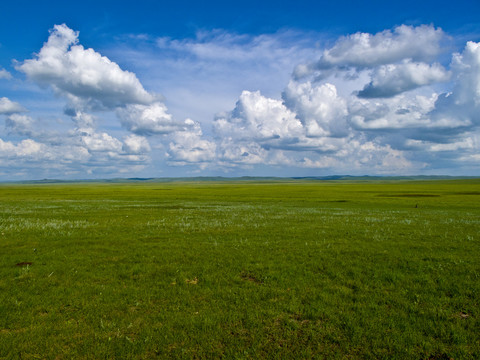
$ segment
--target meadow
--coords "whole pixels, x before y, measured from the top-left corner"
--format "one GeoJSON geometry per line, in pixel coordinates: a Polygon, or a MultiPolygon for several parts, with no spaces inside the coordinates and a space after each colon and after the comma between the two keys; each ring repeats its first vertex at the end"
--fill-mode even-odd
{"type": "Polygon", "coordinates": [[[36,184],[0,184],[0,359],[139,359],[162,358],[197,359],[305,359],[480,359],[480,180],[429,181],[287,181],[36,184]]]}

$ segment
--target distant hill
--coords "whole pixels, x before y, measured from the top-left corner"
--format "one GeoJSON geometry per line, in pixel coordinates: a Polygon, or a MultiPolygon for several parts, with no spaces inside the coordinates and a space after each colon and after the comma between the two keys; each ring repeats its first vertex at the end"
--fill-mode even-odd
{"type": "Polygon", "coordinates": [[[83,179],[73,180],[51,179],[20,181],[4,181],[3,184],[50,184],[73,183],[157,183],[180,182],[250,182],[280,182],[303,181],[395,181],[411,181],[434,180],[476,179],[480,177],[470,176],[454,176],[434,175],[424,176],[426,175],[412,176],[373,176],[365,175],[361,176],[341,175],[331,175],[327,176],[291,177],[257,177],[253,176],[233,177],[225,177],[219,176],[215,177],[173,177],[151,178],[142,178],[138,177],[128,178],[96,179],[83,179]]]}

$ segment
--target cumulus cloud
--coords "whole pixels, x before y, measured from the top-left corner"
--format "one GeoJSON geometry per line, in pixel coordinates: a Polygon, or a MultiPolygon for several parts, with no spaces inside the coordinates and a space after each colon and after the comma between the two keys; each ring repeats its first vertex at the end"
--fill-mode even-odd
{"type": "Polygon", "coordinates": [[[290,143],[302,135],[302,125],[293,112],[286,108],[282,101],[269,98],[262,96],[259,91],[253,92],[247,91],[243,91],[238,100],[235,108],[232,112],[218,115],[214,123],[214,128],[217,135],[221,137],[234,137],[238,140],[255,140],[265,144],[273,145],[282,142],[290,143]]]}
{"type": "Polygon", "coordinates": [[[379,99],[375,100],[365,99],[355,99],[350,102],[349,107],[349,115],[350,123],[358,130],[377,130],[384,129],[388,130],[410,128],[425,128],[442,126],[449,126],[445,124],[432,123],[432,119],[426,115],[434,109],[437,97],[434,93],[431,97],[427,97],[419,95],[413,96],[399,96],[389,99],[379,99]]]}
{"type": "Polygon", "coordinates": [[[400,64],[392,64],[380,66],[374,70],[371,82],[365,86],[362,90],[358,92],[358,97],[369,98],[374,98],[391,97],[422,86],[448,81],[450,77],[449,73],[444,67],[437,63],[431,64],[413,62],[407,60],[400,64]]]}
{"type": "Polygon", "coordinates": [[[79,129],[77,128],[61,143],[57,145],[57,148],[75,148],[77,153],[84,154],[88,156],[82,160],[81,167],[89,167],[93,168],[108,167],[120,167],[124,170],[136,168],[139,166],[144,166],[149,162],[149,158],[148,154],[151,149],[148,141],[144,138],[133,134],[125,137],[123,142],[115,137],[103,131],[99,131],[89,128],[79,129]]]}
{"type": "MultiPolygon", "coordinates": [[[[77,128],[92,133],[98,124],[98,117],[93,113],[107,110],[115,113],[123,126],[129,131],[137,135],[148,136],[169,134],[176,131],[189,130],[185,122],[174,119],[161,99],[161,96],[147,91],[140,82],[134,73],[123,70],[114,62],[92,49],[86,49],[78,43],[79,33],[62,24],[54,26],[47,41],[35,58],[26,60],[16,66],[17,70],[24,72],[28,78],[43,86],[50,86],[59,94],[67,99],[65,114],[71,117],[77,128]]],[[[86,141],[91,145],[96,144],[99,138],[86,137],[86,141]]],[[[132,138],[128,138],[133,147],[132,138]]]]}
{"type": "Polygon", "coordinates": [[[79,129],[91,129],[95,127],[95,119],[93,115],[80,110],[77,111],[72,109],[71,111],[69,110],[66,111],[68,115],[70,115],[75,123],[79,129]]]}
{"type": "Polygon", "coordinates": [[[126,39],[122,46],[117,46],[109,48],[109,54],[122,59],[123,63],[128,63],[131,68],[136,68],[142,75],[142,83],[147,87],[157,89],[161,86],[161,93],[165,95],[169,111],[179,119],[191,118],[201,123],[207,134],[210,128],[204,124],[210,123],[216,113],[229,109],[231,104],[243,90],[258,90],[271,97],[278,97],[279,92],[289,80],[291,71],[298,62],[309,61],[320,54],[317,46],[318,38],[316,34],[290,30],[282,30],[272,33],[256,35],[234,33],[220,29],[206,29],[196,32],[195,36],[186,38],[164,38],[141,40],[136,40],[134,46],[128,46],[132,39],[126,39]],[[153,40],[156,46],[152,47],[153,40]]]}
{"type": "Polygon", "coordinates": [[[34,59],[29,59],[17,65],[16,69],[26,74],[28,78],[44,86],[51,86],[56,92],[69,97],[72,102],[84,101],[92,107],[111,108],[128,104],[151,104],[156,98],[145,90],[138,79],[133,73],[123,70],[114,62],[91,49],[86,49],[78,43],[78,33],[63,24],[54,26],[47,41],[34,59]]]}
{"type": "Polygon", "coordinates": [[[377,172],[386,174],[407,171],[412,168],[413,164],[407,159],[402,151],[394,149],[388,144],[379,144],[371,141],[363,142],[357,141],[353,143],[356,152],[352,152],[352,159],[354,159],[353,167],[359,169],[367,167],[373,169],[377,172]]]}
{"type": "Polygon", "coordinates": [[[452,64],[451,66],[456,78],[456,85],[453,91],[454,99],[457,104],[473,104],[476,106],[480,106],[480,43],[469,41],[466,45],[464,50],[461,54],[457,53],[453,55],[452,64]]]}
{"type": "Polygon", "coordinates": [[[152,150],[148,141],[145,137],[132,134],[128,136],[124,139],[124,143],[122,148],[125,153],[130,154],[138,154],[136,155],[148,153],[152,150]]]}
{"type": "Polygon", "coordinates": [[[173,119],[172,115],[167,112],[167,108],[163,103],[157,102],[150,105],[127,105],[126,107],[117,109],[117,113],[120,118],[123,125],[130,131],[140,135],[166,134],[182,130],[190,125],[185,121],[177,121],[173,119]]]}
{"type": "Polygon", "coordinates": [[[45,152],[46,146],[31,139],[23,140],[17,144],[12,143],[14,142],[6,141],[0,139],[0,158],[9,158],[14,159],[18,157],[21,158],[28,158],[32,160],[42,157],[45,152]]]}
{"type": "Polygon", "coordinates": [[[41,138],[35,139],[28,138],[17,142],[0,140],[0,168],[10,168],[13,174],[14,169],[29,168],[50,177],[54,174],[69,174],[83,177],[95,174],[112,174],[133,171],[140,171],[149,163],[149,157],[145,155],[151,150],[146,139],[131,137],[127,137],[124,142],[104,132],[96,132],[92,129],[77,130],[69,134],[65,134],[63,138],[54,143],[48,139],[41,138]]]}
{"type": "Polygon", "coordinates": [[[313,86],[309,81],[302,83],[291,81],[288,85],[283,93],[283,98],[286,106],[295,113],[302,123],[305,128],[307,137],[322,137],[326,136],[335,137],[343,137],[347,135],[349,131],[347,124],[347,108],[346,101],[338,95],[335,85],[328,83],[322,84],[319,86],[313,86]]]}
{"type": "MultiPolygon", "coordinates": [[[[322,119],[321,104],[323,99],[323,110],[335,107],[335,97],[329,97],[324,94],[314,101],[305,102],[312,89],[319,91],[332,84],[344,89],[340,101],[346,104],[343,116],[341,112],[333,116],[331,123],[341,123],[340,128],[352,130],[348,134],[348,143],[338,146],[333,157],[339,160],[343,151],[349,152],[359,166],[378,164],[387,167],[387,163],[376,160],[383,157],[402,170],[410,166],[420,169],[442,162],[448,166],[456,166],[455,161],[461,162],[473,158],[458,155],[480,150],[477,140],[480,121],[480,44],[468,42],[463,52],[454,54],[449,69],[439,63],[443,50],[442,43],[447,37],[442,30],[429,26],[410,27],[401,25],[392,31],[387,30],[376,34],[359,33],[341,38],[331,48],[324,50],[319,60],[297,66],[291,82],[283,93],[283,98],[288,108],[293,111],[306,127],[322,119]],[[355,150],[349,149],[354,142],[358,143],[355,150]],[[350,95],[346,95],[345,89],[350,89],[350,95]],[[305,114],[311,115],[309,122],[305,114]]],[[[329,162],[307,156],[303,164],[324,164],[329,162]]],[[[321,125],[319,133],[329,140],[334,135],[321,125]]],[[[312,137],[313,131],[306,132],[312,137]]],[[[329,154],[326,159],[332,158],[329,154]]]]}
{"type": "Polygon", "coordinates": [[[242,92],[234,110],[228,113],[219,115],[214,124],[215,133],[218,141],[217,154],[219,164],[226,167],[267,165],[274,166],[285,166],[301,168],[318,168],[352,171],[363,168],[368,163],[379,173],[386,173],[414,166],[405,157],[401,151],[375,141],[369,140],[360,132],[356,133],[347,122],[348,112],[347,100],[342,98],[337,94],[335,86],[331,84],[298,83],[291,81],[283,93],[283,101],[264,97],[258,92],[242,92]]]}
{"type": "Polygon", "coordinates": [[[221,165],[227,168],[235,167],[239,165],[246,165],[248,166],[268,163],[267,158],[271,151],[268,151],[258,143],[253,141],[233,142],[231,138],[227,138],[219,143],[218,150],[218,156],[220,164],[221,165]]]}
{"type": "Polygon", "coordinates": [[[21,169],[28,165],[28,167],[31,171],[35,169],[41,173],[49,174],[56,173],[65,175],[68,174],[77,174],[77,176],[83,176],[94,173],[117,173],[121,172],[118,167],[126,171],[139,170],[139,166],[143,167],[145,159],[140,156],[134,155],[130,155],[115,151],[109,143],[112,139],[101,139],[101,133],[100,137],[92,140],[88,145],[92,149],[88,149],[84,144],[77,144],[71,143],[59,145],[52,145],[46,144],[30,139],[26,139],[16,143],[11,141],[5,141],[0,138],[0,165],[13,171],[16,169],[21,169]]]}
{"type": "MultiPolygon", "coordinates": [[[[217,151],[219,159],[224,162],[230,162],[234,164],[256,164],[263,163],[271,165],[276,165],[280,163],[289,164],[288,156],[284,152],[314,151],[319,152],[333,152],[338,150],[342,145],[343,140],[327,135],[327,131],[319,131],[318,123],[309,123],[303,124],[293,109],[289,109],[283,101],[266,97],[259,92],[243,91],[239,98],[234,109],[230,112],[218,114],[214,123],[214,133],[218,142],[217,151]],[[315,130],[314,136],[310,136],[308,132],[315,130]]],[[[328,129],[334,131],[335,127],[333,123],[328,129]]],[[[324,117],[320,122],[329,120],[324,117]]],[[[329,114],[328,109],[325,113],[329,114]]]]}
{"type": "Polygon", "coordinates": [[[0,67],[0,79],[7,79],[7,80],[12,78],[12,76],[9,72],[4,69],[1,69],[0,67]]]}
{"type": "Polygon", "coordinates": [[[356,169],[368,167],[378,173],[425,168],[429,162],[443,160],[453,161],[453,152],[473,151],[478,142],[473,140],[480,119],[478,106],[480,102],[480,46],[470,41],[462,53],[454,55],[449,69],[437,62],[442,50],[442,42],[446,37],[442,30],[429,26],[399,26],[392,31],[388,30],[373,35],[359,33],[339,39],[332,48],[325,50],[318,61],[298,68],[282,94],[282,100],[267,98],[256,92],[243,92],[233,110],[217,116],[214,126],[216,136],[218,157],[230,165],[283,164],[287,166],[356,169]],[[357,85],[359,90],[340,95],[336,87],[349,88],[357,85]],[[451,86],[453,90],[447,94],[435,91],[451,86]],[[308,75],[316,74],[316,78],[300,78],[298,72],[308,75]],[[437,153],[442,157],[435,159],[428,154],[437,153]]]}
{"type": "Polygon", "coordinates": [[[24,112],[27,110],[19,104],[10,100],[9,99],[5,97],[1,97],[0,100],[0,115],[9,115],[11,114],[24,112]]]}
{"type": "MultiPolygon", "coordinates": [[[[32,163],[47,164],[51,167],[74,173],[95,169],[98,174],[104,172],[137,171],[158,161],[171,166],[241,172],[259,169],[320,169],[324,172],[361,174],[366,173],[390,174],[422,172],[426,169],[453,168],[465,163],[465,168],[478,162],[480,113],[480,43],[468,42],[463,50],[453,55],[450,65],[445,61],[443,43],[447,36],[441,29],[430,26],[401,26],[374,34],[358,33],[340,38],[330,48],[300,51],[300,62],[289,82],[288,73],[282,80],[284,89],[275,94],[241,89],[258,89],[239,82],[236,103],[227,111],[217,114],[210,125],[203,117],[201,122],[176,119],[159,96],[146,90],[134,74],[123,70],[114,62],[92,49],[85,49],[78,41],[78,33],[63,25],[56,25],[40,52],[33,58],[17,64],[17,69],[41,86],[49,86],[66,101],[64,113],[73,120],[73,129],[53,135],[32,130],[53,118],[40,118],[21,113],[26,111],[21,105],[6,98],[0,98],[0,114],[4,115],[6,133],[16,136],[14,141],[0,140],[0,160],[3,168],[32,163]]],[[[189,77],[200,71],[204,75],[196,81],[205,83],[216,70],[226,75],[225,69],[234,67],[239,73],[258,63],[257,70],[271,77],[272,72],[263,72],[269,65],[292,64],[301,46],[279,44],[280,37],[265,35],[256,37],[230,34],[220,31],[198,34],[196,39],[177,40],[164,38],[156,40],[156,48],[166,52],[178,71],[171,71],[172,78],[185,66],[189,77]]],[[[190,91],[214,89],[213,96],[224,96],[218,76],[213,82],[190,91]]],[[[185,97],[179,96],[173,101],[186,103],[185,97]]],[[[222,105],[236,98],[224,97],[222,105]]],[[[195,100],[202,104],[204,96],[195,100]]],[[[204,108],[212,107],[208,100],[204,108]]]]}
{"type": "Polygon", "coordinates": [[[439,152],[449,152],[461,150],[476,150],[476,140],[472,137],[465,137],[465,138],[457,140],[447,143],[442,143],[434,142],[426,140],[420,140],[410,139],[406,141],[405,145],[413,149],[418,151],[439,152]]]}
{"type": "Polygon", "coordinates": [[[12,132],[18,134],[27,136],[31,136],[33,127],[34,121],[30,116],[18,114],[19,113],[15,113],[8,116],[5,123],[7,129],[12,132]]]}
{"type": "Polygon", "coordinates": [[[91,132],[83,132],[81,136],[81,140],[85,147],[89,152],[110,152],[119,153],[122,149],[122,144],[119,140],[104,132],[99,133],[91,132]]]}
{"type": "Polygon", "coordinates": [[[317,61],[299,65],[293,75],[293,80],[287,87],[283,94],[284,102],[291,108],[306,127],[308,136],[312,137],[316,125],[317,134],[328,138],[345,136],[353,134],[366,134],[365,139],[376,139],[386,141],[393,141],[391,145],[398,148],[403,148],[405,141],[411,138],[419,139],[444,137],[447,132],[461,133],[470,120],[466,117],[456,118],[444,116],[444,111],[438,111],[439,104],[446,95],[436,93],[440,83],[446,84],[454,78],[452,70],[447,69],[437,61],[444,50],[443,43],[448,37],[441,29],[424,25],[415,27],[402,25],[390,30],[386,30],[376,34],[358,33],[342,37],[331,47],[324,50],[317,61]],[[343,88],[342,97],[332,91],[328,97],[326,89],[343,88]],[[401,140],[394,140],[392,131],[397,131],[396,136],[401,140]],[[443,116],[432,116],[436,112],[440,112],[443,116]],[[314,75],[311,81],[306,76],[314,75]],[[312,96],[313,92],[317,92],[318,96],[312,96]],[[335,125],[335,129],[327,128],[335,125]]]}
{"type": "Polygon", "coordinates": [[[430,60],[436,57],[442,50],[441,43],[445,36],[444,32],[440,29],[424,25],[416,27],[404,25],[400,25],[393,30],[386,30],[376,34],[362,33],[357,33],[339,38],[334,46],[323,51],[322,55],[318,61],[310,64],[303,64],[297,67],[295,74],[298,78],[309,74],[315,71],[349,67],[360,68],[365,68],[387,64],[395,63],[406,59],[410,59],[414,61],[421,61],[430,60]]]}
{"type": "Polygon", "coordinates": [[[218,114],[214,122],[214,131],[218,145],[217,149],[219,160],[224,166],[235,166],[235,164],[252,165],[271,162],[267,159],[278,149],[298,146],[299,138],[304,135],[303,127],[300,121],[296,118],[295,114],[284,105],[281,100],[272,99],[264,96],[259,92],[242,91],[234,109],[229,112],[218,114]]]}
{"type": "Polygon", "coordinates": [[[173,137],[172,141],[170,142],[167,154],[167,159],[171,164],[176,165],[196,164],[202,168],[216,159],[216,144],[213,142],[202,138],[203,133],[200,126],[201,125],[187,118],[186,123],[191,129],[190,131],[176,132],[173,137]]]}
{"type": "Polygon", "coordinates": [[[9,133],[29,138],[16,143],[8,141],[3,141],[3,152],[0,157],[12,159],[16,156],[20,160],[15,164],[10,160],[3,161],[2,166],[20,166],[32,160],[25,157],[28,148],[36,149],[38,163],[50,163],[49,167],[73,174],[77,173],[137,171],[141,170],[150,163],[150,154],[152,150],[146,136],[161,135],[165,141],[172,140],[167,135],[177,133],[172,137],[177,140],[182,139],[180,133],[185,132],[184,143],[190,132],[197,136],[201,136],[190,120],[180,121],[174,119],[163,102],[161,96],[147,91],[140,82],[134,73],[122,69],[114,62],[92,49],[87,49],[78,43],[79,33],[62,24],[53,26],[47,41],[33,58],[17,63],[16,69],[26,74],[27,78],[43,87],[51,87],[55,93],[66,100],[64,114],[72,118],[75,128],[65,132],[37,131],[41,124],[32,117],[20,113],[26,111],[23,107],[7,98],[0,98],[0,114],[6,115],[5,125],[9,133]],[[109,118],[109,128],[114,128],[112,114],[129,133],[123,136],[123,141],[110,133],[110,129],[100,129],[105,122],[105,118],[109,118]]]}
{"type": "Polygon", "coordinates": [[[453,54],[451,66],[451,70],[453,74],[454,84],[452,91],[439,97],[434,109],[430,115],[436,121],[442,123],[456,123],[461,126],[460,131],[477,129],[480,124],[480,43],[471,42],[467,42],[463,52],[453,54]]]}

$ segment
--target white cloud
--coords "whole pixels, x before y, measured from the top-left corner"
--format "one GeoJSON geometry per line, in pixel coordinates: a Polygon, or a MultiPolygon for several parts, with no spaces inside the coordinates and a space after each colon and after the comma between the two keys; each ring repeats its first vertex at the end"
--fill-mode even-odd
{"type": "Polygon", "coordinates": [[[277,144],[295,142],[297,138],[303,134],[303,130],[301,122],[295,117],[295,113],[286,108],[282,101],[268,98],[261,95],[259,91],[253,92],[247,91],[243,91],[237,103],[235,108],[232,112],[218,115],[214,123],[215,134],[220,137],[230,137],[240,140],[254,140],[264,144],[269,144],[274,147],[277,144]]]}
{"type": "MultiPolygon", "coordinates": [[[[293,75],[295,81],[291,81],[284,92],[283,97],[288,108],[293,111],[305,127],[307,139],[320,135],[324,145],[328,144],[331,153],[341,157],[344,150],[365,167],[368,161],[360,161],[362,152],[370,151],[374,154],[382,155],[362,156],[374,163],[377,156],[391,156],[392,151],[401,151],[409,139],[427,139],[431,141],[445,141],[445,133],[460,133],[472,123],[468,117],[461,118],[432,116],[443,95],[439,96],[434,89],[440,89],[438,83],[446,83],[451,79],[452,73],[437,62],[444,49],[443,44],[447,36],[441,29],[424,25],[416,27],[401,25],[392,30],[386,30],[376,34],[358,33],[338,39],[332,47],[324,50],[318,61],[301,64],[297,67],[293,75]],[[353,141],[360,142],[355,151],[346,150],[353,141]],[[334,136],[348,138],[348,143],[340,141],[336,143],[332,141],[334,136]],[[377,144],[375,148],[365,147],[367,143],[377,144]],[[314,75],[309,81],[304,77],[314,75]]],[[[322,162],[312,160],[312,164],[322,162]]]]}
{"type": "Polygon", "coordinates": [[[229,110],[242,90],[260,91],[270,97],[277,97],[280,92],[289,80],[292,69],[299,62],[315,58],[320,54],[314,42],[318,41],[319,34],[297,32],[289,30],[255,36],[247,34],[236,34],[221,30],[204,30],[198,32],[195,37],[183,39],[162,38],[157,39],[155,48],[149,41],[137,41],[133,44],[130,38],[120,48],[117,44],[108,49],[110,55],[120,59],[131,68],[135,68],[144,85],[165,95],[170,112],[178,119],[192,118],[202,124],[205,133],[210,133],[210,127],[205,125],[210,122],[217,112],[229,110]]]}
{"type": "Polygon", "coordinates": [[[300,138],[304,137],[304,128],[293,112],[286,108],[282,101],[265,97],[259,92],[243,91],[240,96],[233,110],[222,114],[218,114],[214,122],[214,131],[217,148],[218,163],[221,167],[228,168],[239,166],[243,167],[264,164],[274,165],[281,161],[286,161],[285,158],[279,158],[280,149],[297,147],[300,138]]]}
{"type": "Polygon", "coordinates": [[[148,144],[142,143],[141,139],[128,139],[123,143],[114,137],[104,132],[95,133],[91,128],[88,132],[78,130],[66,137],[58,144],[45,143],[32,139],[26,139],[16,143],[0,139],[0,169],[10,169],[12,174],[15,169],[29,169],[44,177],[66,176],[68,174],[77,178],[89,177],[95,174],[99,175],[104,174],[108,175],[126,173],[133,171],[141,171],[149,162],[149,158],[141,153],[133,153],[136,151],[149,150],[148,144]],[[134,140],[138,142],[136,150],[133,145],[134,140]]]}
{"type": "Polygon", "coordinates": [[[30,116],[18,114],[16,113],[8,116],[5,123],[7,129],[12,132],[17,134],[31,136],[32,132],[34,121],[30,116]]]}
{"type": "Polygon", "coordinates": [[[452,58],[451,69],[453,75],[454,85],[452,91],[439,97],[434,109],[430,115],[436,122],[443,123],[455,123],[459,124],[458,132],[472,130],[480,126],[480,43],[468,42],[467,43],[462,53],[455,53],[452,58]]]}
{"type": "Polygon", "coordinates": [[[411,147],[412,149],[431,152],[449,152],[461,150],[474,150],[478,147],[475,145],[475,141],[473,137],[465,137],[465,138],[455,141],[448,143],[437,143],[429,141],[422,140],[418,140],[410,139],[406,141],[406,146],[411,147]]]}
{"type": "Polygon", "coordinates": [[[392,64],[380,66],[374,70],[371,82],[364,87],[358,94],[359,97],[368,98],[374,98],[391,97],[422,86],[448,81],[451,75],[440,64],[436,63],[431,65],[424,63],[413,62],[407,60],[399,64],[392,64]]]}
{"type": "Polygon", "coordinates": [[[10,180],[15,177],[15,172],[31,178],[53,177],[70,175],[79,178],[89,177],[94,174],[119,174],[123,171],[142,171],[149,159],[139,155],[127,154],[123,152],[120,143],[120,149],[117,140],[107,134],[101,133],[74,137],[69,139],[62,144],[54,145],[40,142],[33,139],[25,139],[19,142],[0,140],[0,170],[7,170],[10,180]]]}
{"type": "Polygon", "coordinates": [[[158,47],[165,51],[173,51],[192,56],[201,61],[214,61],[220,63],[246,63],[252,61],[258,63],[269,62],[276,67],[281,63],[292,62],[292,55],[301,56],[307,53],[311,54],[311,40],[303,34],[300,34],[293,31],[285,31],[274,34],[264,34],[253,36],[242,34],[234,34],[221,30],[218,29],[209,31],[198,31],[195,38],[178,40],[166,37],[158,38],[156,42],[158,47]]]}
{"type": "Polygon", "coordinates": [[[388,144],[383,145],[372,142],[356,143],[357,148],[354,154],[355,164],[357,168],[363,168],[366,166],[376,170],[376,172],[383,173],[401,172],[412,168],[412,164],[405,158],[403,152],[398,150],[392,149],[390,145],[388,144]]]}
{"type": "Polygon", "coordinates": [[[353,127],[358,130],[374,130],[385,129],[389,130],[398,129],[413,128],[454,127],[458,125],[457,123],[435,123],[427,114],[434,109],[435,103],[438,95],[434,94],[429,98],[421,95],[411,96],[402,95],[389,99],[356,99],[350,102],[349,107],[349,113],[350,121],[353,127]]]}
{"type": "Polygon", "coordinates": [[[80,130],[81,129],[90,129],[94,128],[95,124],[95,120],[94,116],[85,112],[81,111],[75,111],[73,109],[71,115],[74,122],[80,130]]]}
{"type": "Polygon", "coordinates": [[[35,159],[41,157],[45,152],[45,145],[42,144],[30,139],[23,140],[17,144],[7,141],[0,139],[0,159],[11,158],[13,159],[18,158],[26,158],[35,159]]]}
{"type": "Polygon", "coordinates": [[[343,137],[348,135],[349,131],[346,119],[347,117],[347,107],[345,99],[341,98],[337,93],[336,87],[332,84],[326,83],[319,86],[312,86],[311,82],[300,83],[291,81],[283,93],[283,98],[287,107],[296,114],[305,128],[307,137],[343,137]]]}
{"type": "MultiPolygon", "coordinates": [[[[172,173],[180,175],[196,166],[201,170],[233,172],[237,174],[276,171],[286,174],[322,173],[385,174],[411,173],[470,166],[478,161],[480,113],[480,44],[471,42],[446,65],[442,45],[447,36],[441,29],[430,26],[402,26],[374,34],[359,33],[341,38],[328,49],[315,48],[312,34],[294,34],[284,33],[256,36],[230,34],[223,31],[199,32],[195,39],[158,39],[151,49],[122,62],[132,69],[143,69],[138,74],[149,88],[170,92],[169,110],[160,97],[146,90],[135,74],[123,70],[114,62],[92,49],[86,49],[78,43],[78,33],[63,25],[56,25],[37,56],[16,65],[32,81],[42,86],[49,86],[65,100],[64,115],[37,113],[28,101],[29,114],[19,103],[0,97],[0,114],[4,115],[7,137],[0,141],[0,169],[16,169],[20,172],[33,167],[41,174],[72,174],[78,178],[85,174],[114,176],[148,168],[157,174],[163,170],[158,166],[176,166],[172,173]],[[290,72],[296,62],[303,63],[290,80],[290,72]],[[66,122],[65,114],[74,122],[66,122]]],[[[112,58],[131,55],[123,49],[105,50],[112,58]]],[[[144,37],[136,37],[143,43],[134,50],[141,50],[147,43],[144,37]]]]}
{"type": "Polygon", "coordinates": [[[34,59],[29,59],[18,65],[17,69],[23,72],[32,80],[41,85],[50,86],[58,93],[64,96],[67,100],[65,113],[71,117],[78,129],[94,129],[97,124],[97,118],[90,112],[100,110],[106,110],[115,111],[121,122],[129,131],[139,135],[146,135],[165,134],[184,129],[185,123],[174,119],[160,99],[159,95],[154,95],[146,91],[134,73],[122,70],[116,63],[92,49],[86,49],[77,42],[79,34],[63,24],[54,26],[47,41],[34,59]]]}
{"type": "MultiPolygon", "coordinates": [[[[359,33],[339,39],[333,47],[324,51],[319,61],[298,66],[294,75],[295,81],[290,82],[283,94],[286,106],[295,113],[305,127],[310,140],[316,133],[309,128],[318,123],[317,133],[324,141],[332,146],[333,159],[340,160],[346,152],[353,159],[346,161],[353,168],[365,167],[376,168],[380,171],[380,167],[404,169],[413,166],[419,170],[424,166],[443,162],[453,164],[454,159],[460,159],[459,153],[472,151],[472,140],[475,136],[480,119],[480,45],[470,41],[460,55],[455,53],[449,70],[438,63],[442,50],[442,42],[446,37],[442,30],[429,26],[412,27],[401,26],[391,31],[384,31],[375,35],[359,33]],[[322,121],[330,108],[339,110],[326,123],[336,124],[345,131],[344,136],[349,136],[347,143],[332,144],[331,140],[334,133],[327,130],[322,121]],[[352,89],[349,95],[342,97],[337,95],[340,105],[343,101],[346,106],[342,115],[341,106],[335,107],[335,96],[328,96],[325,92],[316,97],[311,94],[325,90],[333,84],[342,88],[344,96],[346,87],[352,89]],[[313,81],[301,80],[301,76],[316,75],[313,81]],[[452,92],[437,94],[438,90],[442,91],[450,87],[452,92]],[[369,79],[362,84],[361,79],[367,73],[369,79]],[[350,147],[357,141],[355,151],[350,147]],[[356,91],[353,86],[360,86],[356,91]]],[[[304,165],[325,164],[327,157],[319,159],[307,155],[304,165]]]]}
{"type": "Polygon", "coordinates": [[[100,133],[90,132],[82,132],[81,139],[82,142],[89,152],[113,152],[117,153],[122,151],[122,144],[119,140],[104,132],[100,133]]]}
{"type": "Polygon", "coordinates": [[[336,158],[327,156],[323,156],[319,159],[312,159],[308,157],[305,157],[301,159],[301,160],[297,162],[297,166],[304,168],[321,169],[329,168],[333,168],[338,164],[338,160],[336,158]]]}
{"type": "Polygon", "coordinates": [[[407,59],[415,61],[422,61],[434,59],[442,50],[441,43],[445,36],[444,32],[440,29],[424,25],[416,27],[403,25],[396,27],[393,31],[387,30],[375,34],[361,33],[360,32],[340,38],[332,48],[324,50],[320,58],[317,62],[309,64],[302,64],[296,70],[297,77],[301,77],[309,74],[314,71],[325,70],[336,68],[352,67],[357,68],[365,68],[394,63],[407,59]]]}
{"type": "Polygon", "coordinates": [[[147,153],[151,151],[151,149],[150,145],[148,141],[145,137],[132,134],[127,136],[124,140],[123,148],[122,148],[125,153],[130,154],[134,154],[138,155],[147,153]]]}
{"type": "Polygon", "coordinates": [[[480,106],[480,43],[468,41],[462,54],[457,53],[453,55],[452,63],[451,67],[456,76],[456,86],[453,91],[454,98],[456,104],[463,104],[472,103],[476,106],[480,106]]]}
{"type": "Polygon", "coordinates": [[[4,69],[0,69],[0,79],[7,79],[7,80],[12,78],[12,76],[9,72],[4,69]]]}
{"type": "Polygon", "coordinates": [[[226,138],[220,142],[218,146],[218,150],[219,164],[227,168],[239,165],[249,165],[266,164],[269,152],[256,142],[250,141],[238,142],[231,138],[226,138]]]}
{"type": "Polygon", "coordinates": [[[1,97],[0,100],[0,115],[8,115],[16,113],[24,112],[27,110],[21,106],[21,105],[17,103],[12,101],[5,97],[1,97]]]}
{"type": "Polygon", "coordinates": [[[186,123],[191,127],[191,131],[186,131],[176,132],[173,136],[173,140],[169,145],[167,156],[168,161],[175,165],[195,164],[201,167],[201,168],[214,161],[216,157],[216,144],[213,142],[202,138],[203,134],[199,123],[196,123],[187,118],[186,123]]]}
{"type": "Polygon", "coordinates": [[[126,107],[117,109],[117,113],[123,125],[130,131],[139,135],[143,135],[166,134],[182,130],[188,127],[188,125],[185,121],[181,122],[173,119],[172,115],[168,113],[167,107],[163,103],[157,102],[150,105],[127,105],[126,107]]]}
{"type": "Polygon", "coordinates": [[[341,170],[343,171],[360,169],[370,162],[377,172],[387,173],[395,168],[409,168],[413,165],[406,159],[401,151],[393,149],[389,146],[366,140],[363,136],[357,135],[347,125],[347,101],[339,97],[334,86],[330,84],[313,85],[309,82],[304,83],[290,82],[284,93],[285,102],[264,97],[258,92],[243,91],[233,111],[218,116],[214,124],[217,144],[218,165],[226,167],[266,165],[273,166],[285,166],[299,168],[317,168],[341,170]]]}
{"type": "Polygon", "coordinates": [[[320,168],[326,168],[337,173],[348,174],[362,174],[366,167],[372,172],[379,174],[398,174],[399,171],[403,172],[422,167],[424,164],[414,163],[406,158],[403,151],[393,149],[389,144],[385,145],[378,141],[368,141],[362,135],[350,137],[339,151],[331,154],[323,155],[323,154],[306,157],[301,161],[301,167],[320,168]]]}
{"type": "Polygon", "coordinates": [[[129,104],[149,104],[155,101],[155,97],[146,91],[133,73],[123,70],[115,63],[91,49],[85,49],[82,45],[78,45],[78,34],[64,24],[54,26],[47,41],[34,59],[26,60],[22,63],[17,65],[16,69],[25,73],[28,78],[42,85],[50,86],[59,93],[68,97],[71,102],[84,102],[91,107],[112,108],[129,104]]]}
{"type": "MultiPolygon", "coordinates": [[[[179,131],[189,131],[191,126],[188,121],[179,121],[175,120],[157,95],[147,92],[134,74],[123,70],[115,63],[92,49],[86,49],[78,43],[78,33],[64,25],[56,25],[51,31],[48,40],[34,58],[17,64],[17,70],[24,72],[29,79],[42,86],[50,86],[58,94],[67,99],[64,114],[70,116],[73,121],[74,129],[54,133],[47,128],[37,132],[42,122],[55,120],[49,117],[38,121],[28,116],[17,113],[26,109],[6,98],[0,98],[0,113],[7,115],[6,126],[10,133],[32,138],[18,143],[4,142],[4,154],[9,156],[8,161],[2,163],[0,167],[16,167],[27,166],[29,160],[24,156],[27,146],[37,145],[35,158],[40,164],[45,164],[51,173],[63,172],[71,174],[94,173],[117,174],[130,171],[142,171],[150,162],[151,147],[148,141],[143,135],[169,134],[179,131]],[[114,131],[118,133],[122,129],[111,120],[119,120],[126,129],[135,134],[123,134],[123,142],[109,132],[114,131]],[[19,161],[14,163],[15,155],[19,161]]],[[[54,119],[60,124],[62,119],[54,119]]]]}

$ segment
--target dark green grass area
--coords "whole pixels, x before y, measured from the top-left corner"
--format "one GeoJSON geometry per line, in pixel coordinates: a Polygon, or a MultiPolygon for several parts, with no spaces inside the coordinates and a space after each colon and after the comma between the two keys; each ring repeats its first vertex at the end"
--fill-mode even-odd
{"type": "Polygon", "coordinates": [[[412,182],[269,182],[19,185],[0,185],[0,359],[85,359],[216,358],[235,359],[282,358],[371,359],[480,359],[480,181],[474,180],[412,182]]]}

